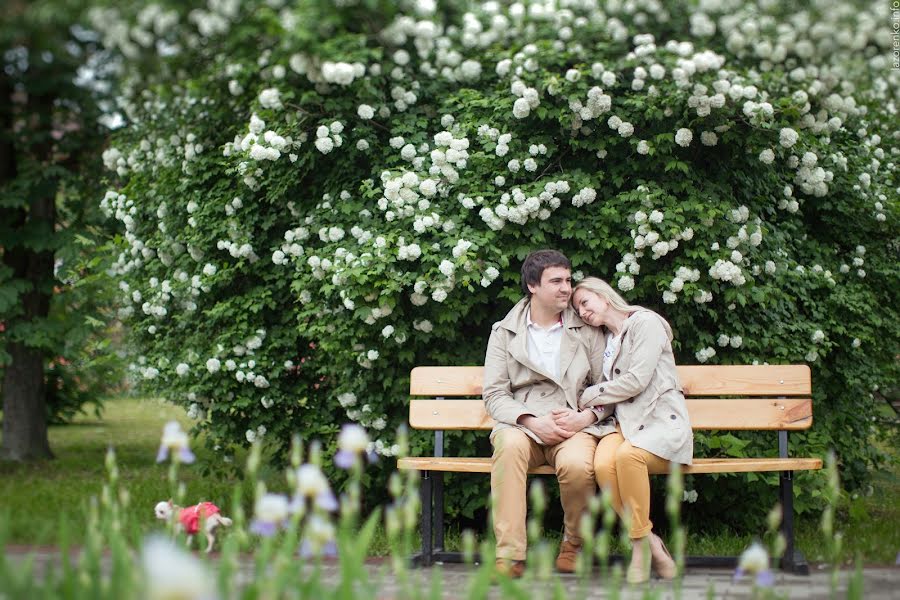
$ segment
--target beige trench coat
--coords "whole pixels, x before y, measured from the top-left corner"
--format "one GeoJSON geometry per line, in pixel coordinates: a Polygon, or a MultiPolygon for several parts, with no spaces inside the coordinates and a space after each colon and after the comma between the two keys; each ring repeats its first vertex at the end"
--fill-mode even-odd
{"type": "Polygon", "coordinates": [[[678,377],[671,344],[672,334],[669,324],[655,312],[641,308],[627,319],[622,327],[619,350],[612,359],[611,378],[586,389],[580,400],[580,407],[613,406],[624,437],[635,446],[646,450],[660,457],[682,464],[692,464],[693,436],[682,388],[678,377]]]}
{"type": "MultiPolygon", "coordinates": [[[[563,313],[563,335],[561,343],[560,378],[556,379],[530,360],[527,347],[527,316],[530,299],[526,298],[517,303],[502,321],[494,324],[486,353],[483,386],[483,396],[487,411],[497,422],[490,437],[503,428],[518,427],[538,443],[543,443],[534,433],[517,423],[519,417],[530,414],[539,417],[549,413],[556,408],[567,407],[578,410],[578,399],[587,386],[601,377],[605,338],[600,330],[587,326],[570,306],[563,313]]],[[[599,438],[615,431],[615,422],[602,414],[599,422],[582,430],[599,438]]]]}

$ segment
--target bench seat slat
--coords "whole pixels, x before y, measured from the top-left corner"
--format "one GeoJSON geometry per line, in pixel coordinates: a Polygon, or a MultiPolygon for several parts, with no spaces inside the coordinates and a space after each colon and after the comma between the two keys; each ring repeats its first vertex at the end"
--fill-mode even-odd
{"type": "MultiPolygon", "coordinates": [[[[683,467],[682,472],[686,474],[717,473],[796,471],[822,469],[822,460],[818,458],[697,458],[693,465],[683,467]]],[[[491,461],[490,457],[407,457],[398,460],[398,468],[402,470],[483,473],[490,473],[491,461]]],[[[553,474],[553,469],[547,464],[528,471],[532,474],[553,474]]]]}
{"type": "MultiPolygon", "coordinates": [[[[686,396],[807,396],[812,394],[810,368],[806,365],[690,365],[676,367],[686,396]]],[[[415,367],[411,373],[410,392],[411,396],[434,396],[449,397],[480,396],[482,391],[483,366],[437,367],[436,366],[415,367]]]]}
{"type": "MultiPolygon", "coordinates": [[[[766,399],[699,399],[689,398],[687,404],[693,430],[802,430],[812,426],[812,400],[808,398],[766,399]]],[[[483,401],[476,399],[458,399],[448,400],[414,399],[410,401],[409,421],[412,428],[428,430],[490,430],[495,422],[487,413],[483,401]]]]}

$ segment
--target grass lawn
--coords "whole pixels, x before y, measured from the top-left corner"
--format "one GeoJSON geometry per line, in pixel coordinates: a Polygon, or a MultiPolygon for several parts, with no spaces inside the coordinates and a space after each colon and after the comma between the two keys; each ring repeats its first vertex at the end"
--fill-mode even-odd
{"type": "MultiPolygon", "coordinates": [[[[129,492],[133,522],[138,523],[140,532],[161,529],[161,524],[152,516],[155,503],[170,496],[167,465],[156,465],[155,459],[163,423],[173,419],[180,420],[186,429],[190,423],[182,409],[154,400],[122,398],[107,402],[102,421],[92,417],[80,417],[74,424],[50,428],[50,442],[57,459],[36,464],[24,465],[0,462],[0,523],[6,522],[7,543],[37,545],[58,544],[60,537],[60,521],[65,520],[73,542],[79,543],[83,537],[86,509],[90,497],[98,495],[106,477],[104,458],[108,446],[115,446],[121,481],[129,492]]],[[[872,494],[854,500],[837,515],[836,526],[843,530],[846,557],[860,555],[867,564],[893,565],[900,549],[900,462],[895,451],[891,468],[874,476],[872,494]]],[[[233,488],[241,482],[217,474],[203,475],[204,470],[196,465],[181,469],[179,477],[186,485],[186,503],[213,501],[229,514],[233,488]]],[[[736,555],[753,540],[753,535],[728,532],[712,536],[688,536],[688,553],[696,555],[736,555]]],[[[817,521],[800,521],[797,525],[799,547],[810,561],[822,561],[824,545],[817,521]]],[[[388,553],[384,533],[378,532],[371,551],[377,555],[388,553]]],[[[261,473],[272,489],[285,485],[281,473],[261,473]]],[[[449,530],[446,541],[447,549],[458,549],[460,535],[449,530]]],[[[202,448],[196,448],[199,465],[217,459],[202,448]]],[[[244,489],[245,509],[249,510],[252,490],[244,489]]]]}
{"type": "MultiPolygon", "coordinates": [[[[162,523],[155,520],[153,510],[156,503],[171,496],[168,480],[168,464],[155,464],[163,423],[178,419],[186,429],[191,425],[183,409],[159,401],[126,398],[106,402],[102,421],[90,416],[81,416],[73,424],[51,427],[49,433],[51,448],[57,459],[29,465],[0,462],[0,515],[7,523],[7,542],[19,544],[54,544],[58,542],[60,521],[64,519],[75,543],[80,543],[85,529],[87,504],[92,496],[98,496],[107,477],[104,462],[108,446],[115,447],[121,482],[130,494],[130,509],[135,523],[140,523],[142,532],[160,528],[162,523]]],[[[178,476],[186,485],[185,504],[206,500],[214,502],[225,510],[231,505],[232,489],[238,481],[225,479],[218,475],[203,476],[195,467],[182,467],[178,476]]],[[[199,462],[212,458],[201,448],[196,448],[199,462]]]]}

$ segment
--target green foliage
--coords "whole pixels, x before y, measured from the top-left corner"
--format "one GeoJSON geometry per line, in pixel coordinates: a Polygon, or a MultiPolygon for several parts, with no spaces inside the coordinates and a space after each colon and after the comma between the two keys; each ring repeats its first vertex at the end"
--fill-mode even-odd
{"type": "Polygon", "coordinates": [[[121,378],[121,362],[109,349],[107,324],[116,282],[104,273],[109,263],[108,252],[96,253],[96,247],[107,235],[97,201],[101,152],[107,130],[100,125],[104,67],[95,62],[100,47],[88,32],[71,27],[83,14],[83,3],[50,1],[11,4],[3,9],[0,39],[4,70],[0,77],[0,94],[4,99],[0,113],[0,382],[11,359],[8,345],[16,343],[38,350],[44,356],[48,419],[56,422],[68,419],[90,402],[99,410],[101,394],[121,378]],[[90,64],[94,82],[88,81],[83,70],[90,64]]]}
{"type": "MultiPolygon", "coordinates": [[[[446,1],[435,14],[412,15],[405,2],[385,10],[307,2],[276,8],[252,1],[235,8],[195,9],[190,17],[149,7],[136,23],[120,10],[98,11],[91,22],[125,57],[122,127],[104,158],[112,179],[102,207],[124,225],[114,269],[123,282],[123,307],[137,351],[132,368],[147,390],[189,407],[208,443],[228,456],[260,435],[284,445],[295,430],[307,438],[332,439],[342,421],[357,420],[371,430],[382,455],[395,453],[388,431],[405,419],[409,369],[420,364],[481,364],[489,328],[519,298],[519,263],[535,247],[556,247],[570,255],[576,272],[607,277],[633,302],[661,311],[674,326],[679,363],[809,363],[813,366],[815,424],[810,432],[791,436],[792,452],[808,456],[836,448],[848,487],[859,487],[880,455],[865,444],[878,389],[896,378],[900,333],[895,302],[897,262],[896,134],[890,108],[899,88],[871,6],[856,7],[867,19],[847,20],[837,4],[805,9],[798,17],[771,3],[707,13],[691,1],[670,3],[651,14],[579,6],[542,16],[537,8],[522,16],[511,7],[446,1]],[[139,53],[136,40],[148,38],[179,52],[139,53]]],[[[734,489],[735,506],[722,518],[759,522],[772,494],[771,477],[695,479],[702,499],[734,489]]],[[[697,456],[758,456],[775,452],[773,437],[717,433],[697,435],[697,456]]],[[[451,511],[473,516],[487,498],[485,482],[450,487],[451,511]]],[[[822,476],[799,477],[798,511],[821,506],[822,476]]],[[[448,440],[448,453],[486,452],[484,439],[466,433],[448,440]]],[[[424,434],[411,440],[414,453],[430,450],[424,434]]],[[[384,477],[369,482],[369,498],[378,498],[384,477]]]]}

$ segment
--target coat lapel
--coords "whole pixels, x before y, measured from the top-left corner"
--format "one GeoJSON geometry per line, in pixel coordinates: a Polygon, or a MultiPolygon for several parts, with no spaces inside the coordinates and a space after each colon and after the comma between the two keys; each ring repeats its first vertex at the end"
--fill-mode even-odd
{"type": "Polygon", "coordinates": [[[528,309],[528,300],[526,299],[517,304],[517,309],[504,320],[503,325],[508,329],[515,334],[509,345],[509,353],[518,363],[552,381],[556,380],[548,373],[533,362],[530,358],[526,344],[528,335],[526,314],[528,309]]]}
{"type": "MultiPolygon", "coordinates": [[[[619,343],[611,359],[611,367],[610,369],[611,375],[614,374],[614,370],[626,338],[626,335],[630,327],[632,320],[630,317],[626,319],[620,334],[619,343]]],[[[639,310],[645,310],[644,308],[639,310]]]]}
{"type": "Polygon", "coordinates": [[[531,370],[542,375],[548,379],[555,381],[551,374],[548,373],[537,365],[530,359],[526,345],[527,335],[527,327],[521,331],[517,331],[515,336],[511,342],[509,347],[510,355],[519,363],[531,370]]]}

